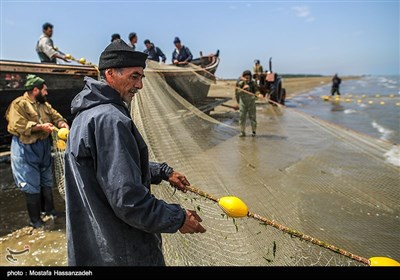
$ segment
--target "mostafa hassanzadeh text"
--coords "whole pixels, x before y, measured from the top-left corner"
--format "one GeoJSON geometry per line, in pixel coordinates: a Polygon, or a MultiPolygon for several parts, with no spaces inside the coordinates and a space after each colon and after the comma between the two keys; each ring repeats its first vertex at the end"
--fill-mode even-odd
{"type": "MultiPolygon", "coordinates": [[[[50,270],[41,270],[29,269],[28,273],[28,276],[93,276],[93,274],[91,270],[56,270],[58,269],[50,270]]],[[[12,275],[8,275],[7,273],[7,276],[14,276],[12,275]]]]}

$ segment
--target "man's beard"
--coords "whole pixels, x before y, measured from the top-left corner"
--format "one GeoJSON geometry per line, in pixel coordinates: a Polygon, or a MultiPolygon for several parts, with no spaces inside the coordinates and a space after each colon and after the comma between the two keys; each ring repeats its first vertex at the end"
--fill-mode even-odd
{"type": "Polygon", "coordinates": [[[47,100],[46,96],[43,96],[41,92],[40,93],[40,94],[35,97],[36,101],[40,103],[44,104],[47,100]]]}

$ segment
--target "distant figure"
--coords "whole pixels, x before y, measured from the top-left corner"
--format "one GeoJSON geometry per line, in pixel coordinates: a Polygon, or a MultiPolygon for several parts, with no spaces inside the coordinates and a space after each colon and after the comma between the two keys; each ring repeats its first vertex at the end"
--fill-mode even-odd
{"type": "Polygon", "coordinates": [[[135,32],[131,32],[128,37],[129,39],[129,43],[130,41],[133,50],[136,50],[136,44],[138,40],[137,34],[135,32]]]}
{"type": "Polygon", "coordinates": [[[41,62],[44,63],[57,63],[56,58],[62,59],[63,60],[67,62],[69,62],[65,55],[58,51],[54,46],[53,40],[51,38],[53,34],[53,25],[49,23],[44,23],[42,27],[43,34],[40,37],[37,43],[36,48],[36,52],[37,52],[41,62]]]}
{"type": "Polygon", "coordinates": [[[162,51],[161,50],[161,49],[155,46],[154,45],[154,44],[149,41],[151,40],[146,39],[144,42],[146,48],[144,51],[144,53],[148,54],[147,60],[148,59],[155,61],[160,62],[160,57],[162,61],[164,64],[166,60],[166,57],[162,51]]]}
{"type": "Polygon", "coordinates": [[[115,33],[111,35],[111,42],[115,41],[116,40],[120,40],[121,38],[119,34],[117,33],[115,33]]]}
{"type": "Polygon", "coordinates": [[[263,68],[258,59],[257,59],[254,61],[255,65],[253,67],[254,78],[257,82],[257,84],[261,84],[260,83],[261,74],[263,73],[263,68]]]}
{"type": "Polygon", "coordinates": [[[257,125],[256,118],[256,100],[257,86],[254,80],[252,80],[252,76],[251,71],[247,70],[242,73],[242,76],[238,80],[236,84],[235,94],[236,100],[239,105],[240,113],[239,124],[241,132],[240,137],[246,136],[245,130],[246,126],[246,117],[248,113],[251,124],[252,130],[252,137],[256,136],[256,129],[257,125]]]}
{"type": "Polygon", "coordinates": [[[337,93],[337,95],[341,95],[340,94],[339,88],[341,83],[341,79],[338,76],[338,74],[335,74],[332,79],[332,85],[331,92],[331,96],[334,96],[335,93],[337,93]]]}
{"type": "Polygon", "coordinates": [[[52,189],[53,185],[52,159],[51,154],[52,139],[50,135],[55,127],[68,129],[69,127],[65,120],[47,101],[47,87],[44,79],[34,75],[27,75],[25,86],[26,92],[21,96],[15,99],[7,109],[6,116],[8,123],[7,129],[9,133],[13,135],[11,146],[11,166],[14,179],[17,186],[25,195],[28,213],[30,220],[30,225],[36,228],[40,227],[44,224],[41,218],[41,199],[44,204],[44,211],[49,215],[55,217],[61,215],[54,208],[52,189]]]}
{"type": "Polygon", "coordinates": [[[176,48],[175,49],[172,54],[172,63],[175,65],[187,65],[191,60],[192,62],[193,57],[188,47],[181,45],[181,42],[179,38],[177,37],[176,36],[173,42],[174,42],[176,48]]]}

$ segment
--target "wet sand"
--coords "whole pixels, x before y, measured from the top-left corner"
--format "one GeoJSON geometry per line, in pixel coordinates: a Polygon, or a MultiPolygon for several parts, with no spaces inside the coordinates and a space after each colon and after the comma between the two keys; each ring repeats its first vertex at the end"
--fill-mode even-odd
{"type": "MultiPolygon", "coordinates": [[[[0,176],[1,180],[0,187],[0,266],[61,266],[66,265],[66,250],[65,217],[54,219],[48,216],[43,217],[46,223],[42,229],[38,229],[28,226],[29,220],[26,208],[24,194],[15,188],[10,165],[7,161],[0,164],[0,176]],[[29,248],[28,252],[20,254],[10,254],[10,250],[17,253],[25,251],[24,250],[29,248]]],[[[64,211],[65,207],[65,203],[59,194],[57,189],[53,189],[54,199],[56,210],[64,211]]]]}
{"type": "MultiPolygon", "coordinates": [[[[331,84],[332,77],[328,77],[323,76],[323,77],[294,78],[283,78],[283,86],[286,90],[286,98],[289,99],[295,96],[300,95],[309,91],[315,88],[331,84]]],[[[208,96],[215,97],[227,97],[232,99],[225,103],[225,104],[229,106],[233,106],[237,104],[235,99],[235,86],[236,80],[219,80],[214,84],[212,85],[208,96]]],[[[219,114],[219,113],[232,111],[232,108],[227,107],[223,106],[219,106],[215,108],[214,112],[219,114]]],[[[358,79],[361,77],[355,76],[350,76],[348,77],[342,77],[342,81],[358,79]]]]}
{"type": "MultiPolygon", "coordinates": [[[[40,229],[36,229],[26,226],[28,223],[28,216],[26,211],[25,200],[23,194],[15,188],[11,172],[10,164],[3,161],[0,165],[0,177],[2,178],[0,182],[0,266],[61,266],[66,265],[66,246],[65,223],[65,217],[59,218],[54,220],[45,216],[46,222],[45,228],[40,229]],[[21,252],[28,248],[30,252],[10,256],[10,251],[21,252]]],[[[331,77],[319,77],[315,78],[293,78],[284,80],[284,86],[287,91],[287,98],[309,91],[316,87],[330,83],[331,77]]],[[[212,85],[209,96],[228,97],[234,98],[234,87],[235,81],[217,81],[216,85],[212,85]]],[[[219,106],[210,114],[227,123],[237,124],[236,120],[238,113],[230,108],[222,106],[219,106]]],[[[65,209],[65,203],[55,188],[54,191],[54,196],[57,211],[65,209]]],[[[236,101],[233,99],[225,103],[229,105],[236,104],[236,101]]]]}

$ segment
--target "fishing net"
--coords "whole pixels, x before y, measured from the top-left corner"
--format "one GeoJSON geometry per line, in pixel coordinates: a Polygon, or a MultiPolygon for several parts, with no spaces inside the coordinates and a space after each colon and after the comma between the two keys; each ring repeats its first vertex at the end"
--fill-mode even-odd
{"type": "Polygon", "coordinates": [[[53,146],[52,151],[53,164],[54,172],[54,178],[59,192],[62,197],[65,198],[65,194],[64,167],[64,158],[65,154],[66,142],[58,137],[58,133],[55,129],[52,133],[53,146]]]}
{"type": "MultiPolygon", "coordinates": [[[[385,153],[391,149],[392,144],[373,139],[311,117],[291,109],[263,104],[257,105],[257,137],[238,137],[237,122],[221,122],[200,111],[171,88],[165,79],[161,66],[149,66],[146,70],[143,88],[130,104],[132,118],[149,146],[151,160],[167,163],[179,172],[184,173],[194,187],[218,198],[231,195],[241,198],[248,206],[250,211],[272,221],[308,235],[363,257],[384,256],[400,259],[399,226],[399,169],[386,161],[385,153]]],[[[334,252],[250,217],[234,219],[226,216],[214,201],[192,192],[183,193],[175,190],[165,183],[151,188],[155,196],[168,202],[181,204],[184,208],[196,210],[202,218],[206,233],[189,235],[163,234],[163,247],[167,265],[224,266],[347,266],[364,265],[364,263],[334,252]]],[[[214,81],[210,80],[208,85],[212,86],[214,81]]]]}

